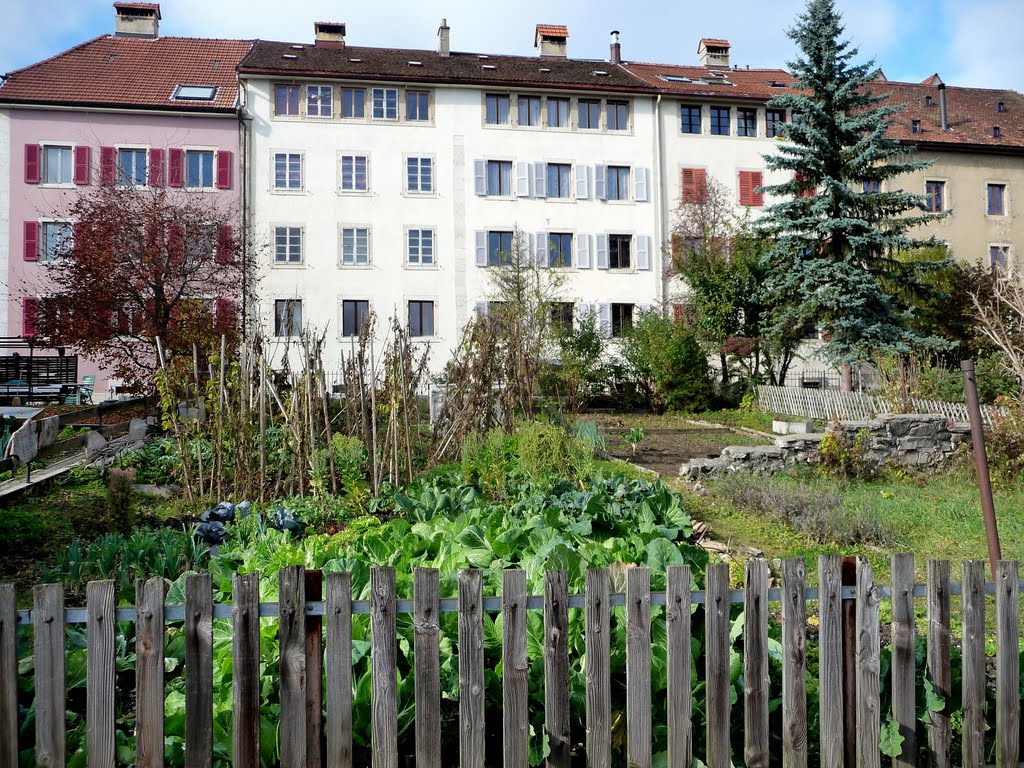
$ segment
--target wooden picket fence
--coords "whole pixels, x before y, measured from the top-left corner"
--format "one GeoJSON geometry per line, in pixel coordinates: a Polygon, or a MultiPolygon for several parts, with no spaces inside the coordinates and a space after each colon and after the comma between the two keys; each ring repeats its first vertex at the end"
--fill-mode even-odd
{"type": "MultiPolygon", "coordinates": [[[[846,419],[867,421],[879,414],[904,412],[909,413],[942,415],[955,422],[967,423],[969,418],[966,404],[909,397],[904,405],[898,399],[855,392],[843,392],[835,390],[809,389],[760,385],[757,389],[758,402],[763,410],[772,413],[819,419],[846,419]]],[[[990,426],[992,415],[1004,412],[999,407],[983,405],[981,409],[984,423],[990,426]]]]}
{"type": "Polygon", "coordinates": [[[326,573],[325,600],[307,601],[308,574],[299,566],[280,570],[278,602],[260,603],[258,574],[234,574],[232,604],[212,604],[209,574],[188,576],[185,605],[165,605],[165,581],[156,577],[139,583],[136,608],[115,607],[113,581],[90,582],[84,609],[65,609],[62,585],[37,586],[31,611],[17,611],[13,586],[0,586],[0,768],[17,767],[17,662],[15,636],[19,622],[34,628],[37,765],[65,765],[65,623],[86,624],[88,766],[114,765],[115,626],[117,621],[135,621],[137,766],[162,766],[164,758],[164,633],[167,622],[184,622],[186,671],[185,764],[192,768],[212,763],[212,619],[233,620],[233,765],[259,766],[260,617],[278,617],[280,652],[280,764],[285,768],[320,765],[324,737],[326,767],[352,766],[352,615],[369,613],[371,623],[372,709],[372,766],[394,768],[399,764],[396,683],[396,612],[414,615],[415,765],[435,768],[455,760],[441,755],[439,613],[458,611],[459,766],[483,768],[485,759],[483,614],[501,612],[503,642],[502,765],[527,766],[529,725],[526,611],[544,610],[544,722],[550,748],[547,766],[569,768],[575,746],[570,741],[568,611],[582,609],[585,615],[586,764],[606,768],[611,766],[610,609],[623,606],[626,624],[627,764],[644,768],[652,765],[651,605],[664,605],[667,634],[667,723],[668,766],[690,768],[692,757],[691,604],[704,606],[706,668],[706,766],[730,767],[730,603],[743,603],[744,765],[769,765],[769,685],[768,626],[770,603],[782,603],[782,765],[807,766],[807,601],[818,614],[820,765],[843,766],[845,739],[853,737],[857,766],[880,767],[880,604],[887,599],[892,607],[892,715],[904,735],[903,753],[892,765],[907,768],[916,760],[915,597],[927,598],[927,677],[948,706],[932,712],[926,730],[931,765],[943,767],[960,761],[951,752],[951,594],[962,600],[962,765],[985,765],[986,594],[996,594],[996,766],[1017,766],[1019,747],[1019,567],[1016,561],[999,562],[996,582],[986,584],[983,561],[964,561],[962,586],[950,583],[950,561],[929,561],[927,585],[915,587],[913,555],[893,555],[891,586],[875,584],[869,562],[858,560],[855,586],[842,586],[840,557],[819,558],[819,588],[807,588],[803,558],[783,561],[781,588],[769,588],[769,569],[764,559],[747,562],[744,590],[730,590],[727,564],[708,566],[705,591],[692,591],[689,567],[668,567],[665,592],[651,593],[648,568],[627,568],[624,594],[611,594],[608,569],[588,571],[584,596],[569,596],[566,571],[546,571],[544,596],[528,597],[524,570],[504,570],[501,597],[483,597],[481,570],[460,571],[457,599],[440,599],[438,570],[416,569],[412,600],[397,599],[394,568],[371,568],[369,601],[353,600],[350,573],[326,573]],[[847,605],[855,610],[855,717],[843,712],[844,616],[847,605]]]}

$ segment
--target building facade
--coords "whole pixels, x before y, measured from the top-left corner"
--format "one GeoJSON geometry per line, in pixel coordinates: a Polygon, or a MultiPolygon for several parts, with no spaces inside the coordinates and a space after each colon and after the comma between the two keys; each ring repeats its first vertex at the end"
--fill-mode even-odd
{"type": "MultiPolygon", "coordinates": [[[[165,187],[183,194],[210,195],[222,209],[239,212],[239,131],[235,67],[251,46],[251,42],[165,37],[159,35],[160,6],[146,3],[115,3],[115,34],[99,37],[43,62],[9,74],[0,89],[0,265],[6,296],[0,316],[0,336],[34,336],[33,318],[48,290],[45,265],[73,234],[73,223],[66,216],[76,197],[102,184],[130,185],[143,190],[165,187]]],[[[79,375],[96,374],[96,391],[101,395],[116,387],[103,360],[81,360],[79,375]]]]}

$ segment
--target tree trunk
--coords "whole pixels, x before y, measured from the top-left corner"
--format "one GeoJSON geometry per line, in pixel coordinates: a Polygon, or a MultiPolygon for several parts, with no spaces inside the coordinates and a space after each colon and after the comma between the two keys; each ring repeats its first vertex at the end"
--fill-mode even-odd
{"type": "Polygon", "coordinates": [[[853,392],[853,385],[852,366],[848,363],[843,363],[841,369],[840,390],[844,392],[853,392]]]}
{"type": "Polygon", "coordinates": [[[720,351],[721,377],[721,393],[724,397],[728,390],[730,378],[726,354],[720,351]]]}

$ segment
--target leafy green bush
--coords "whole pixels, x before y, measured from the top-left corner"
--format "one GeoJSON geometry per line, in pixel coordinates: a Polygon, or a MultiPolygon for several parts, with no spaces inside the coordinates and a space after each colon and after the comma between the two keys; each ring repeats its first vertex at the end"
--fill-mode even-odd
{"type": "Polygon", "coordinates": [[[706,354],[699,345],[693,333],[683,323],[677,323],[654,312],[642,313],[622,344],[622,356],[626,363],[625,370],[646,396],[651,407],[658,411],[666,409],[687,412],[707,410],[712,400],[713,390],[706,354]]]}
{"type": "Polygon", "coordinates": [[[840,428],[837,421],[831,430],[826,433],[821,441],[819,451],[819,467],[824,474],[841,478],[870,479],[878,474],[878,466],[866,459],[871,437],[871,431],[865,428],[858,431],[856,437],[851,440],[847,432],[840,428]]]}
{"type": "Polygon", "coordinates": [[[484,436],[474,433],[469,435],[463,443],[461,467],[463,476],[466,481],[479,487],[485,492],[497,498],[502,498],[505,494],[505,488],[511,476],[518,471],[516,460],[518,447],[516,439],[508,435],[500,428],[496,427],[484,436]]]}
{"type": "Polygon", "coordinates": [[[30,554],[39,548],[45,543],[47,536],[46,526],[37,516],[27,511],[15,509],[5,511],[3,523],[0,527],[0,551],[8,553],[30,554]]]}
{"type": "Polygon", "coordinates": [[[992,417],[992,425],[986,433],[986,454],[993,473],[1000,481],[1017,482],[1024,478],[1024,401],[999,398],[996,404],[1004,409],[1004,414],[997,414],[992,417]]]}
{"type": "Polygon", "coordinates": [[[570,326],[559,326],[555,336],[558,352],[557,361],[546,366],[542,380],[543,391],[549,396],[564,397],[569,412],[578,413],[606,389],[609,376],[609,368],[605,353],[606,340],[601,332],[598,321],[593,313],[586,313],[570,326]]]}
{"type": "Polygon", "coordinates": [[[562,476],[574,479],[589,475],[592,469],[592,449],[557,425],[539,421],[530,421],[521,423],[516,434],[518,465],[527,476],[533,479],[538,479],[547,476],[562,476]]]}

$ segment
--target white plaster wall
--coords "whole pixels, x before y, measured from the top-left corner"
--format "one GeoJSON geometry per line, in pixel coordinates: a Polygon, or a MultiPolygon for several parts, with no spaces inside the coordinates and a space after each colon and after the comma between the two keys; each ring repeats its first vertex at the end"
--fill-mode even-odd
{"type": "MultiPolygon", "coordinates": [[[[493,229],[518,229],[529,234],[551,231],[588,234],[619,233],[650,237],[651,269],[637,270],[634,243],[633,268],[621,271],[597,270],[575,268],[566,270],[565,299],[573,302],[653,304],[661,291],[661,263],[657,239],[659,210],[653,193],[657,175],[654,165],[655,119],[651,98],[634,99],[629,132],[583,132],[575,130],[484,126],[483,91],[477,88],[435,87],[432,121],[428,124],[273,118],[270,80],[252,80],[247,83],[247,108],[253,116],[250,193],[253,232],[261,253],[260,315],[273,342],[273,299],[302,298],[304,326],[329,327],[325,366],[331,371],[350,342],[340,337],[340,300],[369,299],[378,316],[387,317],[397,310],[404,320],[408,299],[435,300],[434,370],[442,366],[476,302],[487,298],[487,269],[475,266],[475,231],[493,229]],[[648,202],[478,197],[474,192],[474,163],[476,159],[572,163],[575,168],[618,164],[647,169],[649,179],[648,202]],[[371,227],[371,266],[363,268],[339,267],[340,226],[346,224],[371,227]],[[272,155],[279,150],[304,153],[304,190],[300,193],[274,193],[272,155]],[[304,263],[300,266],[274,266],[271,228],[284,224],[304,226],[304,263]],[[365,194],[338,193],[338,155],[345,150],[369,155],[369,192],[365,194]],[[427,268],[405,266],[405,228],[420,225],[436,229],[435,266],[427,268]],[[404,193],[405,159],[408,155],[432,156],[435,161],[435,194],[423,198],[404,193]]],[[[634,196],[635,174],[631,173],[630,196],[634,196]]]]}

